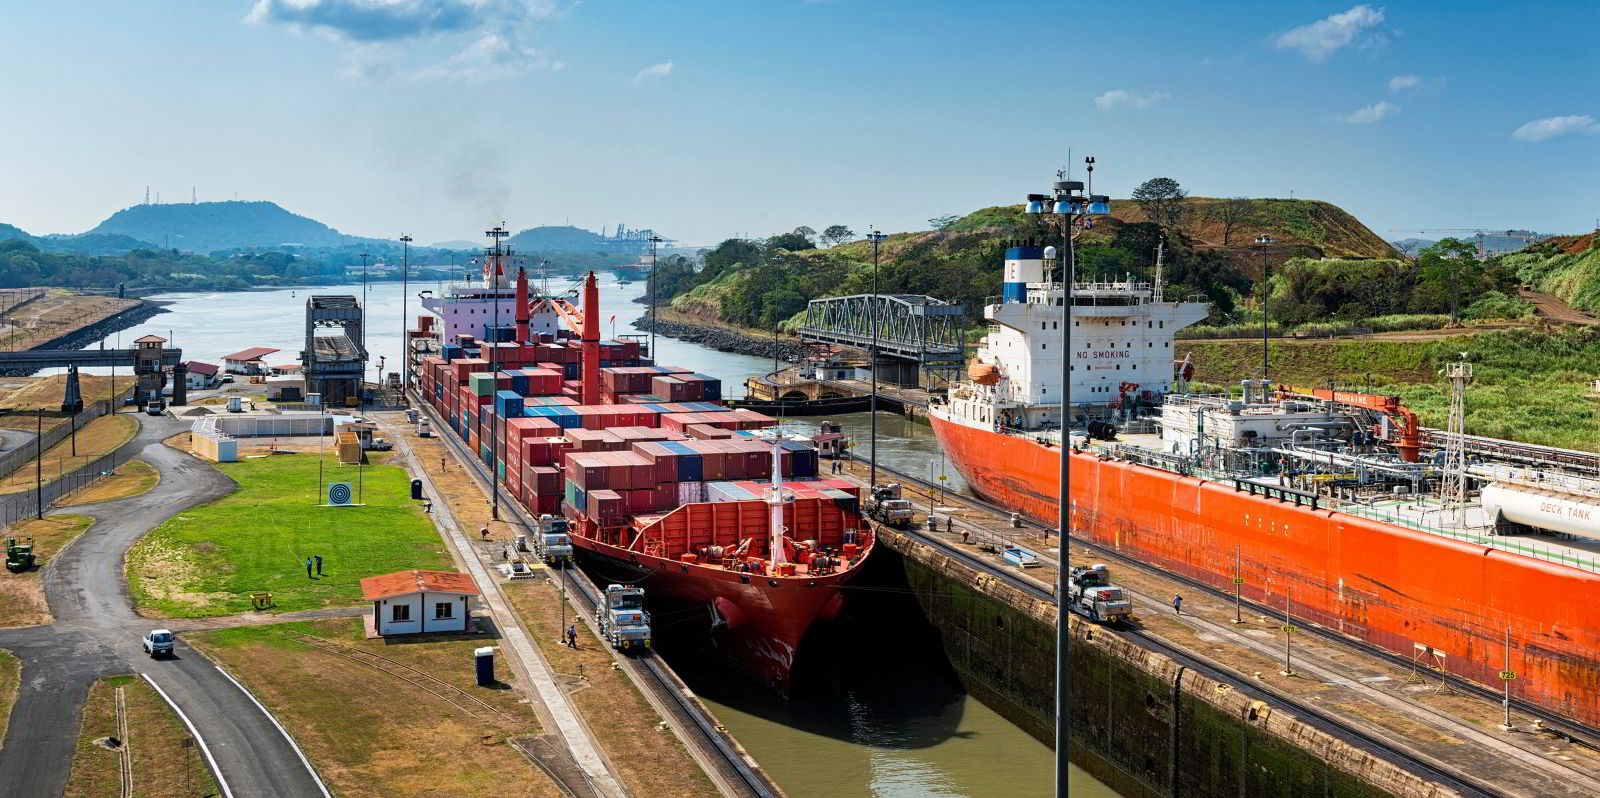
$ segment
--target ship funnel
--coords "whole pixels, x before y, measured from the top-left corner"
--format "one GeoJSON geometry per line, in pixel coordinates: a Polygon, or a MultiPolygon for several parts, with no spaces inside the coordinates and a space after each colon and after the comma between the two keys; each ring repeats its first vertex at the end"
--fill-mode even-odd
{"type": "Polygon", "coordinates": [[[1016,303],[1027,302],[1027,283],[1039,283],[1044,281],[1043,249],[1034,245],[1008,247],[1005,256],[1003,287],[1003,303],[1016,303]]]}
{"type": "Polygon", "coordinates": [[[528,283],[525,269],[519,268],[516,284],[515,304],[516,342],[520,344],[530,343],[529,330],[529,306],[528,283]]]}
{"type": "Polygon", "coordinates": [[[581,400],[584,405],[600,405],[600,349],[599,344],[600,324],[599,319],[600,315],[597,278],[592,270],[586,276],[583,288],[583,313],[581,337],[581,400]]]}

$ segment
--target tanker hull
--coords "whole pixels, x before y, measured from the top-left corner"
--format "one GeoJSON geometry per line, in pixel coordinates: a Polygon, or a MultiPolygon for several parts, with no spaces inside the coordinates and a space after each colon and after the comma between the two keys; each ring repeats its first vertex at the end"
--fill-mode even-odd
{"type": "MultiPolygon", "coordinates": [[[[1290,598],[1295,615],[1418,661],[1419,666],[1441,668],[1498,689],[1509,629],[1513,695],[1588,723],[1600,723],[1600,577],[1589,572],[1331,510],[1310,508],[1238,491],[1231,485],[1081,453],[1072,455],[1073,533],[1141,561],[1232,591],[1237,553],[1243,594],[1267,607],[1283,607],[1290,598]]],[[[1060,450],[1023,438],[953,421],[932,412],[929,418],[942,448],[977,494],[1053,527],[1057,524],[1060,450]]]]}

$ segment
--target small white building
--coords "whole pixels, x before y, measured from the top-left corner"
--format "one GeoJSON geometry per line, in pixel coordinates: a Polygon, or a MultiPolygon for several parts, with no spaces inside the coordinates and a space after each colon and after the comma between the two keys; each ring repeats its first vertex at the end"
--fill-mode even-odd
{"type": "Polygon", "coordinates": [[[253,347],[245,350],[224,356],[224,367],[227,373],[241,375],[258,375],[267,373],[267,367],[262,359],[266,356],[281,350],[268,347],[253,347]]]}
{"type": "Polygon", "coordinates": [[[219,383],[219,370],[216,365],[195,361],[185,362],[187,386],[189,390],[203,390],[217,387],[219,383]]]}
{"type": "Polygon", "coordinates": [[[430,633],[464,632],[469,629],[471,597],[481,594],[469,575],[457,572],[422,570],[412,570],[364,578],[361,583],[364,598],[373,604],[375,630],[382,636],[430,633]]]}

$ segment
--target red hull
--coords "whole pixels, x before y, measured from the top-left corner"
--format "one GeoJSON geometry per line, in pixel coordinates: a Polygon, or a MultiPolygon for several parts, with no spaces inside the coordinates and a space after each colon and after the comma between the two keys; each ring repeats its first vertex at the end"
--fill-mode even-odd
{"type": "MultiPolygon", "coordinates": [[[[1143,561],[1232,590],[1236,550],[1242,563],[1243,592],[1269,606],[1284,606],[1287,593],[1297,615],[1411,658],[1420,644],[1443,654],[1442,665],[1452,672],[1499,689],[1508,628],[1511,642],[1512,694],[1592,724],[1600,718],[1600,575],[1329,510],[1314,510],[1236,491],[1233,486],[1079,453],[1072,461],[1072,492],[1075,534],[1143,561]]],[[[1052,526],[1057,523],[1060,450],[1022,438],[965,426],[933,416],[930,420],[943,450],[978,494],[1052,526]]],[[[1435,666],[1441,661],[1429,653],[1418,658],[1435,666]]]]}
{"type": "Polygon", "coordinates": [[[719,649],[761,680],[786,694],[790,688],[793,663],[802,638],[817,619],[829,620],[839,611],[843,598],[840,588],[851,580],[867,558],[863,556],[857,565],[825,576],[791,577],[743,574],[719,568],[682,563],[625,549],[575,535],[572,543],[588,553],[633,570],[652,574],[644,584],[649,601],[662,600],[676,605],[705,607],[721,619],[713,637],[719,649]]]}

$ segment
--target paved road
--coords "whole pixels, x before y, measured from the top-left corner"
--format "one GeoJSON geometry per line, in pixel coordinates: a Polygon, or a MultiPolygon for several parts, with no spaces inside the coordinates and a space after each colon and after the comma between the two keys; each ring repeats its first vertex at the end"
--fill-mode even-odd
{"type": "Polygon", "coordinates": [[[91,682],[99,676],[133,671],[145,674],[164,690],[195,726],[236,797],[301,796],[312,798],[325,795],[299,756],[268,715],[206,659],[180,642],[174,659],[152,660],[143,654],[139,637],[153,625],[133,612],[122,570],[123,554],[141,535],[187,507],[225,495],[234,488],[230,479],[201,462],[159,443],[187,425],[165,417],[145,421],[130,449],[162,474],[157,487],[141,496],[72,508],[72,513],[94,516],[98,521],[47,568],[42,581],[55,623],[49,626],[0,631],[0,645],[24,659],[23,684],[0,755],[0,795],[59,796],[65,787],[84,700],[91,682]]]}

